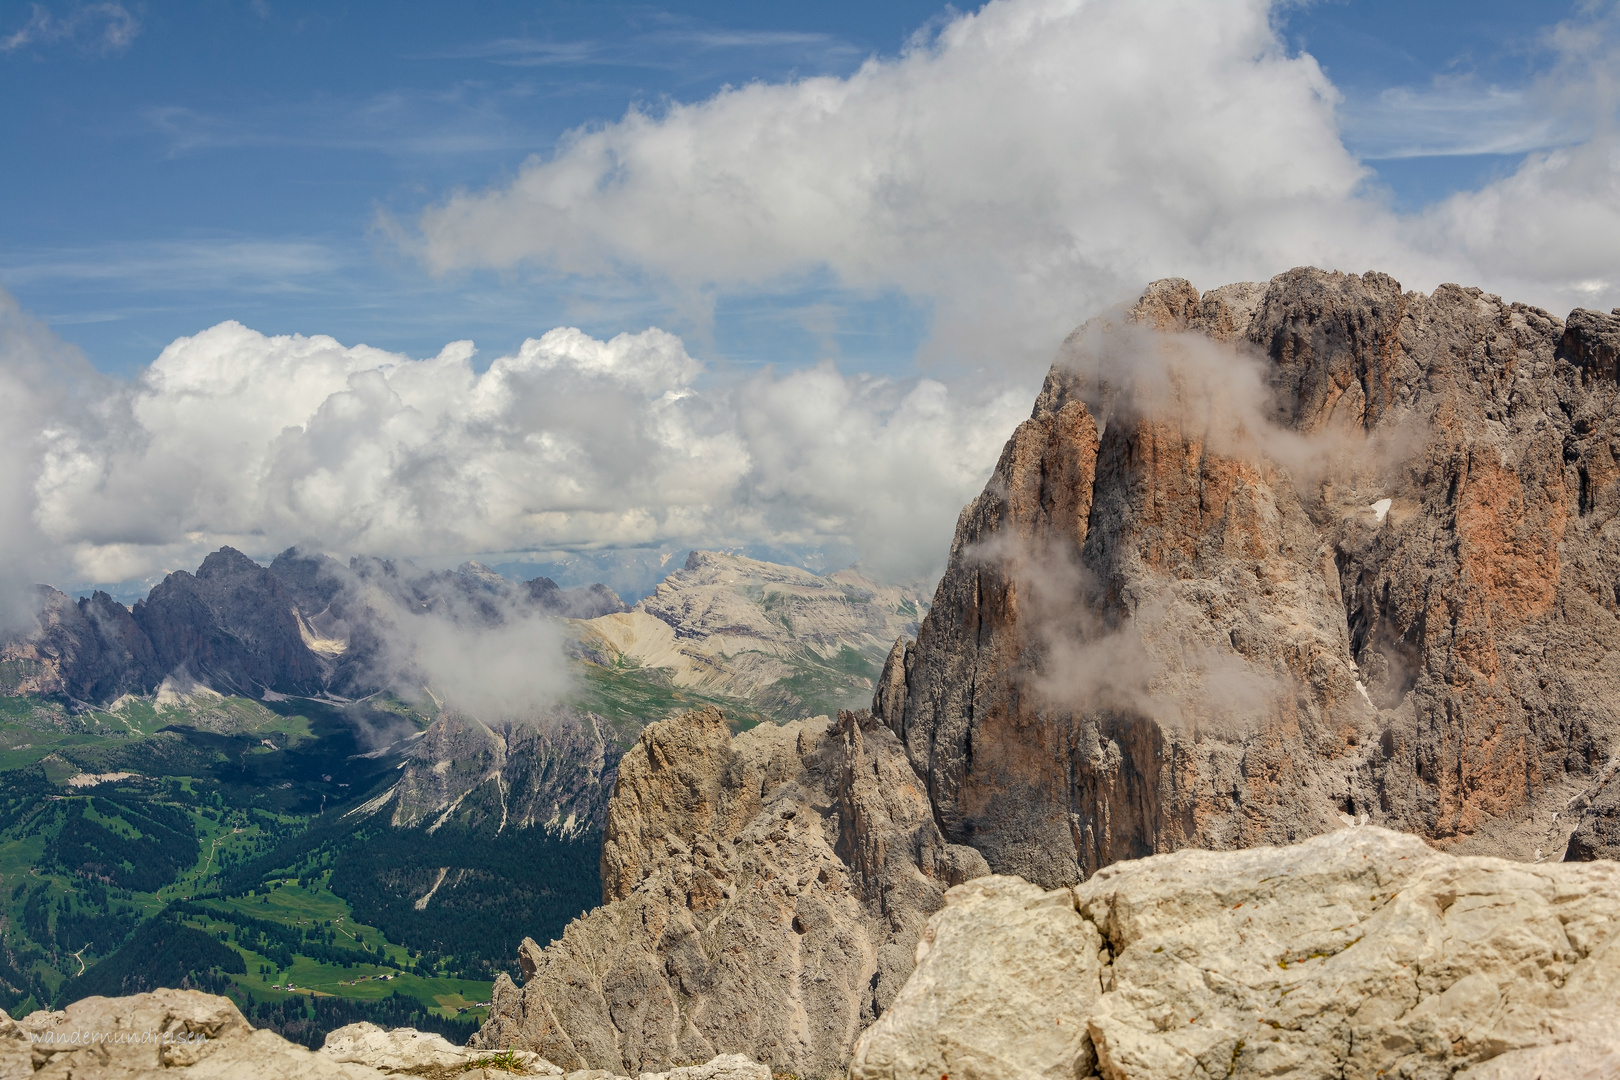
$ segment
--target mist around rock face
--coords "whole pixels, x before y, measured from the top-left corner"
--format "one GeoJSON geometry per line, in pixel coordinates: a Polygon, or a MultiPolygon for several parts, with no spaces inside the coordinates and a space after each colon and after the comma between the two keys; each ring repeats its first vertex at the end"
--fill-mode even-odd
{"type": "Polygon", "coordinates": [[[1458,286],[1405,294],[1391,278],[1295,270],[1263,286],[1233,286],[1201,294],[1183,281],[1157,282],[1129,312],[1093,322],[1069,339],[1028,420],[1009,441],[986,492],[963,513],[946,574],[916,641],[893,655],[876,706],[927,781],[947,837],[976,845],[996,869],[1049,885],[1076,881],[1117,860],[1187,846],[1222,848],[1288,842],[1363,816],[1464,850],[1556,859],[1609,776],[1619,726],[1606,658],[1620,642],[1615,583],[1620,555],[1607,524],[1619,507],[1612,442],[1616,317],[1577,311],[1567,321],[1458,286]]]}

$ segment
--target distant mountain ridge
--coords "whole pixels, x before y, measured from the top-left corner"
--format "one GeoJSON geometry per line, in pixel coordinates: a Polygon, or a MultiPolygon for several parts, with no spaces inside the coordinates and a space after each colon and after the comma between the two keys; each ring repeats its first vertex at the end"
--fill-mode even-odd
{"type": "Polygon", "coordinates": [[[666,577],[656,590],[627,611],[605,614],[575,626],[583,656],[600,665],[632,664],[665,672],[674,685],[746,702],[760,711],[786,718],[807,717],[868,704],[884,660],[896,637],[913,635],[927,604],[926,593],[915,587],[878,584],[851,568],[827,575],[729,554],[693,550],[682,567],[666,577]]]}
{"type": "Polygon", "coordinates": [[[79,709],[109,708],[122,700],[151,699],[159,708],[192,704],[180,723],[218,725],[194,713],[213,694],[272,702],[288,696],[342,703],[387,690],[418,701],[430,725],[417,742],[377,749],[405,755],[397,780],[358,809],[400,828],[455,826],[487,836],[534,826],[561,838],[600,828],[620,755],[647,722],[705,704],[723,703],[741,723],[829,713],[869,701],[892,640],[915,633],[925,601],[915,588],[880,585],[849,569],[826,577],[803,569],[699,550],[632,610],[605,584],[563,589],[546,576],[519,583],[473,561],[451,570],[424,570],[410,564],[360,555],[347,562],[290,548],[264,567],[228,546],[209,555],[195,573],[172,572],[131,608],[100,592],[76,601],[44,585],[36,628],[0,643],[0,695],[50,697],[79,709]],[[478,633],[536,615],[563,619],[572,652],[573,694],[533,714],[486,715],[437,693],[413,656],[412,619],[430,618],[446,631],[478,633]]]}
{"type": "Polygon", "coordinates": [[[564,590],[544,576],[519,584],[473,562],[450,571],[430,571],[374,557],[356,557],[348,563],[288,548],[267,567],[226,546],[206,557],[196,573],[173,572],[130,608],[99,591],[76,602],[52,586],[39,586],[40,606],[35,629],[0,643],[0,693],[60,697],[86,705],[107,705],[126,694],[155,695],[168,683],[182,690],[199,685],[220,692],[259,698],[264,693],[359,696],[386,688],[390,676],[378,616],[383,609],[444,615],[457,623],[497,624],[510,612],[585,619],[626,609],[615,593],[602,584],[564,590]]]}

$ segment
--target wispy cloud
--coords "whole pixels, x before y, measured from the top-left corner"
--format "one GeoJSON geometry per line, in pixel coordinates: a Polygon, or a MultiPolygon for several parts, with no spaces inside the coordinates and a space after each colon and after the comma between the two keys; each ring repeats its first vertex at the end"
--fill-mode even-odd
{"type": "Polygon", "coordinates": [[[843,42],[831,34],[808,32],[712,30],[673,31],[667,37],[708,48],[745,48],[749,49],[808,46],[816,47],[843,46],[843,42]]]}
{"type": "Polygon", "coordinates": [[[1435,77],[1428,85],[1387,87],[1375,94],[1351,94],[1338,110],[1346,144],[1364,160],[1481,155],[1521,155],[1564,148],[1587,142],[1600,132],[1614,129],[1619,82],[1612,71],[1620,45],[1620,3],[1594,1],[1577,5],[1575,15],[1515,44],[1515,51],[1536,73],[1505,85],[1484,77],[1460,60],[1455,71],[1435,77]]]}
{"type": "Polygon", "coordinates": [[[132,44],[141,29],[139,19],[119,2],[100,2],[75,5],[63,15],[54,15],[44,4],[31,4],[29,20],[18,29],[0,39],[0,53],[12,53],[31,45],[74,42],[87,51],[108,55],[124,51],[132,44]]]}
{"type": "Polygon", "coordinates": [[[145,126],[167,140],[171,154],[180,155],[203,150],[251,147],[299,147],[367,151],[399,157],[424,157],[532,150],[544,140],[530,125],[512,116],[512,104],[533,97],[532,88],[522,85],[497,88],[463,83],[436,91],[388,90],[357,98],[326,96],[236,114],[214,113],[188,106],[162,105],[149,107],[138,113],[145,126]]]}
{"type": "Polygon", "coordinates": [[[1426,157],[1524,153],[1578,142],[1591,133],[1567,114],[1550,113],[1530,90],[1478,85],[1473,79],[1439,80],[1427,88],[1392,87],[1367,100],[1350,101],[1340,114],[1346,143],[1366,161],[1426,157]]]}
{"type": "Polygon", "coordinates": [[[483,59],[519,65],[534,66],[566,64],[581,64],[597,62],[604,55],[604,45],[591,41],[557,41],[528,38],[500,38],[413,57],[417,59],[483,59]]]}
{"type": "Polygon", "coordinates": [[[310,279],[327,277],[341,269],[346,260],[326,244],[306,240],[272,241],[232,238],[112,244],[106,246],[8,251],[0,261],[0,280],[13,287],[66,282],[115,284],[131,292],[188,292],[213,290],[225,287],[261,292],[300,292],[314,287],[310,279]]]}
{"type": "Polygon", "coordinates": [[[692,65],[695,54],[744,49],[756,57],[760,52],[787,51],[818,65],[862,56],[862,51],[838,36],[822,32],[741,30],[701,25],[689,20],[672,17],[656,28],[631,32],[611,40],[560,40],[525,37],[512,37],[472,43],[416,57],[420,59],[484,60],[507,66],[534,67],[585,65],[676,70],[692,65]]]}

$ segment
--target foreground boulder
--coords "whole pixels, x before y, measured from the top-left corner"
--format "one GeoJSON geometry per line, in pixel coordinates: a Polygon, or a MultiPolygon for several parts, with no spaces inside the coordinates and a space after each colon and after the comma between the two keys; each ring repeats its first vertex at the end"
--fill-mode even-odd
{"type": "Polygon", "coordinates": [[[503,974],[496,981],[489,1020],[471,1042],[476,1048],[532,1050],[567,1070],[595,1069],[633,1075],[733,1053],[806,1078],[841,1074],[856,1036],[888,1006],[911,972],[917,938],[948,887],[988,871],[977,852],[943,842],[920,784],[894,735],[864,713],[757,727],[733,738],[720,712],[710,708],[650,726],[622,760],[607,817],[602,858],[604,905],[572,922],[560,940],[544,948],[526,939],[518,956],[526,979],[521,989],[503,974]]]}
{"type": "Polygon", "coordinates": [[[0,1012],[0,1080],[138,1080],[162,1077],[212,1080],[379,1080],[385,1073],[362,1064],[337,1062],[289,1042],[269,1030],[254,1030],[230,999],[189,990],[163,989],[122,998],[88,997],[55,1012],[37,1011],[15,1022],[0,1012]]]}
{"type": "MultiPolygon", "coordinates": [[[[39,1011],[15,1021],[0,1010],[0,1080],[377,1080],[396,1075],[440,1080],[491,1080],[516,1076],[563,1077],[563,1070],[535,1054],[519,1050],[497,1054],[453,1045],[438,1034],[359,1023],[331,1032],[319,1053],[290,1042],[271,1031],[254,1029],[230,999],[191,990],[162,989],[121,998],[89,997],[55,1012],[39,1011]]],[[[700,1064],[642,1077],[638,1080],[770,1080],[770,1069],[741,1056],[721,1056],[700,1064]]],[[[599,1073],[572,1080],[627,1080],[631,1078],[599,1073]]]]}
{"type": "Polygon", "coordinates": [[[1340,830],[1294,846],[1223,853],[1189,850],[1111,865],[1080,886],[1049,891],[1014,877],[989,876],[952,889],[920,939],[917,969],[890,1009],[859,1039],[850,1071],[851,1080],[1029,1080],[1097,1076],[1117,1080],[1219,1077],[1592,1078],[1620,1076],[1620,864],[1532,864],[1441,854],[1410,835],[1364,826],[1340,830]]]}

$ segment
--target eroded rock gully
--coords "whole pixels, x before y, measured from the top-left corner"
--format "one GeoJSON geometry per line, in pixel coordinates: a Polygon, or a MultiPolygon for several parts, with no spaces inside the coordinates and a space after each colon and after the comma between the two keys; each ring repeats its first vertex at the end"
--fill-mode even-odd
{"type": "Polygon", "coordinates": [[[943,842],[923,790],[894,735],[864,713],[757,727],[733,737],[722,714],[711,709],[650,725],[620,763],[616,788],[608,809],[602,858],[604,905],[577,919],[546,949],[526,939],[520,951],[524,986],[497,978],[489,1020],[472,1045],[533,1050],[566,1069],[594,1068],[632,1075],[739,1052],[781,1071],[814,1078],[842,1073],[855,1038],[893,998],[909,975],[917,937],[949,886],[989,871],[977,852],[943,842]]]}
{"type": "Polygon", "coordinates": [[[1620,1075],[1620,864],[1535,864],[1437,853],[1413,836],[1365,827],[1341,830],[1292,847],[1227,852],[1185,851],[1114,864],[1079,886],[1048,891],[1015,877],[987,876],[951,890],[919,940],[917,971],[885,1014],[860,1037],[849,1073],[851,1080],[1053,1080],[1097,1076],[1115,1080],[1268,1076],[1485,1080],[1605,1078],[1620,1075]]]}
{"type": "Polygon", "coordinates": [[[1297,840],[1361,818],[1421,835],[1448,849],[1529,859],[1615,855],[1613,768],[1620,729],[1620,418],[1615,407],[1620,316],[1578,311],[1566,319],[1457,285],[1415,294],[1384,274],[1346,275],[1300,268],[1262,284],[1199,292],[1183,280],[1156,282],[1129,312],[1095,321],[1072,335],[1028,419],[1010,439],[984,492],[961,514],[947,570],[915,642],[896,645],[880,683],[873,710],[902,740],[947,840],[976,847],[994,869],[1051,887],[1074,883],[1118,860],[1191,846],[1224,849],[1297,840]]]}

